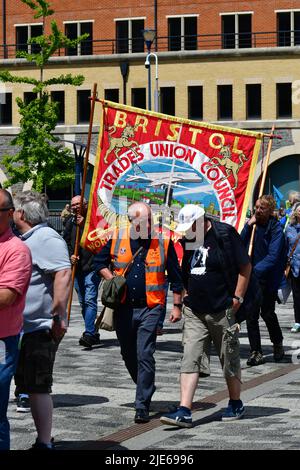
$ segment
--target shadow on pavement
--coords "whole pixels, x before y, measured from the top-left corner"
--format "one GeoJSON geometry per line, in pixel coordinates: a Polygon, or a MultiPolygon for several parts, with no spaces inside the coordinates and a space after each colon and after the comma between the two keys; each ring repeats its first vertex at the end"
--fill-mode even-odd
{"type": "Polygon", "coordinates": [[[113,441],[71,441],[65,440],[67,441],[55,441],[54,446],[55,450],[59,450],[63,451],[74,450],[86,451],[97,450],[103,450],[108,449],[113,447],[115,451],[116,450],[128,450],[127,448],[122,446],[119,442],[113,441]]]}
{"type": "Polygon", "coordinates": [[[55,394],[57,395],[52,395],[54,408],[84,406],[84,405],[99,404],[105,403],[109,401],[109,399],[105,397],[90,395],[63,394],[55,394]]]}

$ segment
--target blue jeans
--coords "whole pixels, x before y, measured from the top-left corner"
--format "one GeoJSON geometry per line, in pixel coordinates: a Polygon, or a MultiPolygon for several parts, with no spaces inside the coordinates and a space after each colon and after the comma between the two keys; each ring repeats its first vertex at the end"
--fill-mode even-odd
{"type": "Polygon", "coordinates": [[[95,330],[94,324],[97,313],[97,306],[98,290],[100,282],[100,276],[94,271],[88,273],[84,273],[80,271],[77,271],[75,279],[75,287],[81,307],[82,311],[82,315],[84,319],[85,325],[85,333],[92,335],[94,335],[96,331],[95,330]]]}
{"type": "Polygon", "coordinates": [[[127,369],[131,377],[136,384],[136,390],[135,409],[149,409],[152,396],[155,390],[155,362],[154,355],[156,347],[156,331],[161,313],[162,315],[163,306],[159,305],[154,308],[133,308],[129,306],[122,306],[119,310],[115,312],[116,332],[121,348],[121,353],[127,369]]]}
{"type": "Polygon", "coordinates": [[[167,308],[168,292],[169,284],[167,280],[166,281],[164,286],[165,294],[166,294],[165,303],[161,314],[159,319],[158,328],[162,329],[163,327],[166,315],[167,308]]]}
{"type": "Polygon", "coordinates": [[[10,429],[7,417],[7,411],[9,399],[10,385],[13,374],[14,375],[16,368],[18,356],[18,347],[19,335],[8,337],[0,340],[0,450],[10,450],[10,429]]]}

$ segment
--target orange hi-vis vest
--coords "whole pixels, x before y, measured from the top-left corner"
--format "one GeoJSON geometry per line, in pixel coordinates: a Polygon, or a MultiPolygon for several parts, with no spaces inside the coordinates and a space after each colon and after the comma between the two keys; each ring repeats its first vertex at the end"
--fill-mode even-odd
{"type": "MultiPolygon", "coordinates": [[[[145,260],[146,299],[148,307],[152,308],[160,304],[164,306],[166,294],[164,288],[166,279],[165,274],[169,242],[169,238],[164,237],[164,240],[161,234],[155,234],[151,240],[150,245],[145,260]]],[[[114,271],[117,275],[122,275],[125,268],[131,260],[133,255],[131,250],[130,241],[130,228],[125,228],[115,232],[112,239],[111,254],[114,271]]]]}

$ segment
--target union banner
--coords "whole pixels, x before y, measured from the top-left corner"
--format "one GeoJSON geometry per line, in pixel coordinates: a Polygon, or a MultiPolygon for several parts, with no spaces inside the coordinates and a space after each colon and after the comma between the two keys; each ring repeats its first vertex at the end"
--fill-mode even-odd
{"type": "Polygon", "coordinates": [[[99,139],[85,227],[81,241],[81,246],[93,252],[98,252],[111,236],[115,226],[128,223],[126,213],[128,205],[135,201],[144,201],[151,205],[157,224],[168,207],[169,219],[163,225],[162,230],[167,228],[176,233],[176,214],[185,203],[201,204],[208,213],[233,226],[240,230],[244,223],[252,187],[254,174],[263,134],[255,132],[220,126],[160,114],[103,100],[103,105],[99,139]]]}

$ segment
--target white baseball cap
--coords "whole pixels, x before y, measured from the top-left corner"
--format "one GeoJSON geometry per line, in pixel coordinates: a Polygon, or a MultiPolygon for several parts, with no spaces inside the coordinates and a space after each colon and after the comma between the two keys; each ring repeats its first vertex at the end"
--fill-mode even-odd
{"type": "Polygon", "coordinates": [[[179,222],[176,228],[177,233],[178,232],[185,232],[190,229],[194,222],[198,219],[205,214],[205,212],[204,208],[198,205],[192,204],[188,204],[183,207],[180,210],[178,214],[178,222],[179,222]]]}

